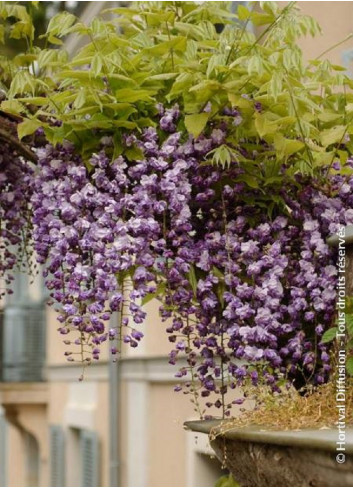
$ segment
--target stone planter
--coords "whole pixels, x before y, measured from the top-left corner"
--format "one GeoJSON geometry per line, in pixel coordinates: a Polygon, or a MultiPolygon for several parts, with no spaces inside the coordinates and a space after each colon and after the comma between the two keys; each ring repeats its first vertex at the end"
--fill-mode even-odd
{"type": "Polygon", "coordinates": [[[210,443],[220,461],[224,462],[236,481],[242,486],[253,487],[329,487],[333,486],[344,487],[353,487],[353,427],[347,428],[345,450],[345,463],[338,463],[336,459],[336,443],[338,439],[338,432],[333,429],[290,431],[272,431],[257,427],[253,427],[225,430],[221,421],[213,420],[211,421],[193,421],[184,423],[186,428],[196,432],[211,434],[210,443]]]}

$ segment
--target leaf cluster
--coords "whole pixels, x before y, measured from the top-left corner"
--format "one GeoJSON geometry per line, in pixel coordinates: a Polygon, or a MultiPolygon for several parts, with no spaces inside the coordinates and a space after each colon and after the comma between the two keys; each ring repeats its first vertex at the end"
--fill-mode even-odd
{"type": "Polygon", "coordinates": [[[28,39],[28,49],[11,60],[1,60],[0,67],[8,76],[2,87],[7,97],[1,108],[7,112],[22,115],[25,119],[19,127],[19,136],[24,137],[43,125],[48,140],[54,144],[66,139],[73,141],[84,156],[98,147],[101,134],[114,134],[115,155],[122,152],[121,133],[155,125],[156,103],[179,104],[185,117],[178,128],[197,137],[212,124],[224,119],[230,123],[227,144],[210,156],[210,163],[226,166],[236,162],[242,165],[254,185],[268,184],[266,175],[258,171],[260,164],[278,162],[287,165],[292,173],[299,171],[310,174],[338,159],[344,162],[352,149],[349,137],[353,132],[353,95],[349,92],[352,82],[340,67],[318,59],[305,64],[297,41],[302,35],[318,35],[321,29],[312,18],[302,15],[294,1],[283,7],[273,2],[255,2],[248,7],[240,5],[236,13],[231,12],[231,2],[137,2],[130,7],[110,9],[87,25],[69,12],[61,12],[51,19],[44,37],[46,48],[35,47],[35,33],[26,7],[3,1],[0,12],[4,25],[0,25],[0,42],[6,42],[7,37],[19,36],[28,39]],[[68,35],[82,38],[83,47],[73,54],[67,53],[64,41],[68,35]],[[224,107],[234,107],[241,113],[242,123],[234,127],[223,113],[224,107]],[[6,22],[14,17],[16,21],[6,30],[6,22]],[[211,108],[209,112],[203,111],[208,103],[211,108]],[[248,155],[238,151],[241,145],[248,155]]]}

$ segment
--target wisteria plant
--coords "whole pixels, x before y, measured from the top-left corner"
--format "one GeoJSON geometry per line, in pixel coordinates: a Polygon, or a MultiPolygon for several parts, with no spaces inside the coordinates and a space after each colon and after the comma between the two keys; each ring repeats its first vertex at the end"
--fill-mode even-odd
{"type": "Polygon", "coordinates": [[[99,359],[102,343],[118,339],[111,352],[119,358],[122,342],[136,348],[144,335],[138,330],[146,315],[143,305],[157,297],[171,345],[170,363],[183,362],[176,375],[184,380],[174,388],[191,393],[197,410],[204,416],[203,406],[220,408],[224,417],[230,415],[232,405],[244,402],[231,390],[248,384],[269,386],[273,392],[326,382],[333,374],[333,337],[324,333],[333,328],[336,318],[336,252],[325,241],[342,226],[353,224],[353,166],[351,141],[353,105],[352,82],[340,67],[318,59],[305,64],[296,40],[300,35],[320,33],[315,20],[300,14],[293,1],[283,8],[272,2],[256,2],[261,9],[241,6],[233,13],[228,2],[138,2],[130,8],[110,9],[108,21],[96,17],[88,27],[66,11],[51,19],[45,36],[46,48],[39,48],[26,7],[4,1],[0,8],[2,38],[27,39],[28,49],[10,60],[4,56],[0,61],[3,127],[0,131],[2,146],[0,173],[1,274],[10,293],[13,269],[32,253],[41,265],[58,317],[69,361],[79,360],[85,365],[99,359]],[[83,36],[84,46],[70,57],[61,45],[65,36],[83,36]],[[115,310],[120,314],[119,328],[108,329],[108,321],[115,310]],[[257,26],[264,26],[257,37],[257,26]]]}

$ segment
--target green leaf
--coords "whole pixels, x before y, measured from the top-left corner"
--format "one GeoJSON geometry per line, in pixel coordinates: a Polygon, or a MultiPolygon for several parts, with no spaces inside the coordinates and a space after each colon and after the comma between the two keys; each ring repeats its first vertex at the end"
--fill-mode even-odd
{"type": "Polygon", "coordinates": [[[71,27],[76,21],[76,17],[72,14],[68,12],[64,11],[55,15],[50,21],[47,28],[47,34],[51,36],[58,37],[63,37],[68,34],[71,27]]]}
{"type": "Polygon", "coordinates": [[[262,58],[258,55],[254,55],[249,59],[248,66],[248,74],[251,75],[257,76],[262,75],[264,70],[262,58]]]}
{"type": "Polygon", "coordinates": [[[257,113],[255,115],[255,127],[258,133],[261,138],[267,135],[274,135],[276,132],[277,128],[277,124],[275,121],[271,121],[264,115],[257,113]]]}
{"type": "Polygon", "coordinates": [[[27,71],[18,71],[15,75],[11,83],[9,92],[8,93],[8,98],[12,98],[19,94],[23,94],[28,91],[32,95],[34,94],[35,86],[35,80],[31,74],[27,71]]]}
{"type": "Polygon", "coordinates": [[[222,279],[224,279],[224,273],[216,267],[214,265],[212,268],[212,274],[216,277],[222,279]]]}
{"type": "Polygon", "coordinates": [[[192,87],[194,80],[194,78],[191,73],[181,73],[177,78],[174,83],[169,93],[166,97],[168,101],[170,101],[176,96],[188,90],[191,85],[192,87]]]}
{"type": "Polygon", "coordinates": [[[126,149],[124,153],[128,160],[131,161],[135,161],[144,159],[144,155],[142,150],[136,146],[132,146],[132,147],[126,149]]]}
{"type": "Polygon", "coordinates": [[[118,102],[123,103],[134,103],[140,101],[152,101],[151,94],[152,93],[148,90],[135,90],[127,88],[123,88],[125,89],[120,89],[115,92],[115,96],[116,96],[118,102]]]}
{"type": "Polygon", "coordinates": [[[42,124],[38,121],[34,119],[27,119],[17,125],[18,136],[20,140],[25,136],[33,134],[42,124]]]}
{"type": "Polygon", "coordinates": [[[250,18],[250,14],[249,10],[244,6],[245,5],[239,4],[237,11],[237,14],[240,21],[245,21],[249,19],[250,18]]]}
{"type": "Polygon", "coordinates": [[[256,26],[266,25],[267,24],[271,24],[274,20],[275,19],[273,15],[254,11],[251,14],[251,19],[252,23],[256,26]]]}
{"type": "Polygon", "coordinates": [[[219,66],[224,66],[226,61],[226,56],[223,54],[216,54],[212,56],[209,60],[206,72],[206,77],[209,78],[213,71],[219,66]]]}
{"type": "Polygon", "coordinates": [[[10,37],[14,39],[19,39],[29,37],[27,38],[33,39],[34,35],[34,29],[32,24],[31,21],[19,21],[14,24],[11,28],[11,32],[10,37]]]}
{"type": "Polygon", "coordinates": [[[210,157],[212,154],[212,163],[222,166],[224,168],[229,167],[233,160],[234,161],[238,161],[238,156],[235,151],[231,148],[224,144],[222,144],[207,154],[207,157],[210,157]]]}
{"type": "Polygon", "coordinates": [[[86,91],[83,89],[81,89],[78,93],[76,98],[73,104],[73,107],[77,109],[81,108],[85,103],[86,101],[86,91]]]}
{"type": "Polygon", "coordinates": [[[347,128],[346,126],[339,125],[326,130],[321,131],[321,141],[324,147],[326,147],[332,144],[336,143],[341,142],[346,132],[347,128]]]}
{"type": "Polygon", "coordinates": [[[48,99],[45,97],[29,97],[21,98],[21,97],[11,101],[7,101],[10,103],[18,101],[24,103],[38,106],[42,106],[47,104],[48,103],[48,99]]]}
{"type": "Polygon", "coordinates": [[[335,339],[336,337],[337,332],[337,328],[330,328],[324,333],[321,339],[321,342],[324,343],[328,343],[335,339]]]}
{"type": "Polygon", "coordinates": [[[175,78],[178,74],[179,73],[163,73],[155,75],[149,77],[147,80],[167,80],[175,78]]]}
{"type": "Polygon", "coordinates": [[[226,290],[226,286],[225,285],[224,280],[220,280],[216,286],[216,290],[217,296],[218,299],[222,309],[223,309],[225,304],[224,301],[224,294],[226,290]]]}
{"type": "Polygon", "coordinates": [[[323,122],[332,122],[342,117],[342,114],[338,113],[330,112],[325,111],[320,114],[318,114],[318,119],[323,122]]]}
{"type": "Polygon", "coordinates": [[[63,45],[63,41],[62,41],[58,38],[55,36],[51,34],[49,34],[48,39],[48,43],[56,45],[61,46],[63,45]]]}
{"type": "Polygon", "coordinates": [[[235,480],[232,475],[233,474],[222,475],[217,481],[216,480],[215,487],[239,487],[239,485],[235,480]]]}
{"type": "Polygon", "coordinates": [[[276,102],[278,97],[282,90],[282,77],[280,73],[278,72],[274,72],[269,85],[269,94],[272,95],[276,102]]]}
{"type": "Polygon", "coordinates": [[[190,265],[190,269],[188,275],[189,282],[192,288],[194,294],[196,297],[197,287],[197,280],[194,266],[192,265],[190,265]]]}
{"type": "Polygon", "coordinates": [[[157,287],[155,292],[154,293],[146,294],[146,296],[142,299],[141,304],[142,306],[148,303],[152,300],[156,298],[161,295],[163,295],[166,289],[166,284],[164,283],[160,283],[157,287]]]}
{"type": "Polygon", "coordinates": [[[98,52],[92,59],[91,64],[91,72],[96,76],[102,75],[101,74],[101,73],[103,66],[103,61],[101,56],[98,52]]]}
{"type": "Polygon", "coordinates": [[[345,165],[349,156],[348,152],[346,151],[341,150],[337,150],[337,155],[339,156],[340,162],[342,165],[343,166],[345,165]]]}
{"type": "Polygon", "coordinates": [[[259,188],[259,182],[257,178],[251,175],[247,174],[244,174],[240,176],[235,180],[240,181],[246,183],[249,187],[254,188],[259,188]]]}
{"type": "Polygon", "coordinates": [[[145,15],[147,22],[149,26],[158,26],[162,23],[167,22],[171,22],[173,23],[175,15],[175,13],[170,11],[167,11],[163,14],[162,12],[154,13],[150,12],[146,12],[145,15]]]}
{"type": "Polygon", "coordinates": [[[14,99],[12,100],[6,100],[2,102],[0,106],[1,110],[10,114],[20,115],[24,110],[24,106],[20,103],[18,99],[14,99]]]}
{"type": "Polygon", "coordinates": [[[274,138],[274,145],[276,149],[280,154],[282,157],[285,156],[289,156],[295,153],[296,153],[305,147],[305,145],[302,141],[294,140],[287,139],[282,136],[282,134],[276,134],[274,138]]]}
{"type": "Polygon", "coordinates": [[[145,48],[145,52],[152,55],[157,56],[162,56],[166,54],[169,54],[172,50],[176,52],[181,52],[185,51],[187,44],[187,38],[182,36],[178,36],[173,39],[163,42],[152,47],[145,48]]]}
{"type": "Polygon", "coordinates": [[[199,136],[204,129],[207,123],[209,116],[209,114],[204,112],[204,113],[193,114],[185,116],[185,126],[189,133],[190,133],[196,138],[199,136]]]}
{"type": "Polygon", "coordinates": [[[0,43],[2,43],[2,45],[5,41],[5,29],[4,25],[0,24],[0,43]]]}

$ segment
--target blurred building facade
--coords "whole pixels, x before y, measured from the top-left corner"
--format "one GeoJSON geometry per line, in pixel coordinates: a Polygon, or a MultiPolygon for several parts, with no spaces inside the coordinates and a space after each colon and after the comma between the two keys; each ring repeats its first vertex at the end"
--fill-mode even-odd
{"type": "MultiPolygon", "coordinates": [[[[175,369],[168,364],[169,345],[165,329],[158,316],[158,304],[153,302],[146,305],[147,319],[142,328],[145,336],[139,348],[126,350],[124,359],[115,364],[110,360],[108,350],[103,353],[101,360],[88,368],[83,383],[78,380],[82,372],[80,364],[66,362],[64,354],[65,346],[56,330],[55,312],[45,306],[46,293],[38,277],[32,285],[24,274],[17,274],[14,295],[1,305],[0,324],[0,486],[145,486],[213,486],[222,472],[220,464],[213,458],[206,437],[186,432],[183,428],[183,421],[197,417],[187,396],[173,391],[175,369]]],[[[353,32],[353,2],[329,2],[298,2],[303,11],[315,17],[323,27],[323,38],[302,40],[302,47],[307,58],[315,57],[353,32]]],[[[334,49],[327,55],[333,62],[344,65],[353,72],[353,43],[347,42],[334,49]]],[[[86,21],[96,15],[106,2],[89,2],[83,15],[86,21]]],[[[76,49],[75,39],[70,39],[70,49],[76,49]]]]}

